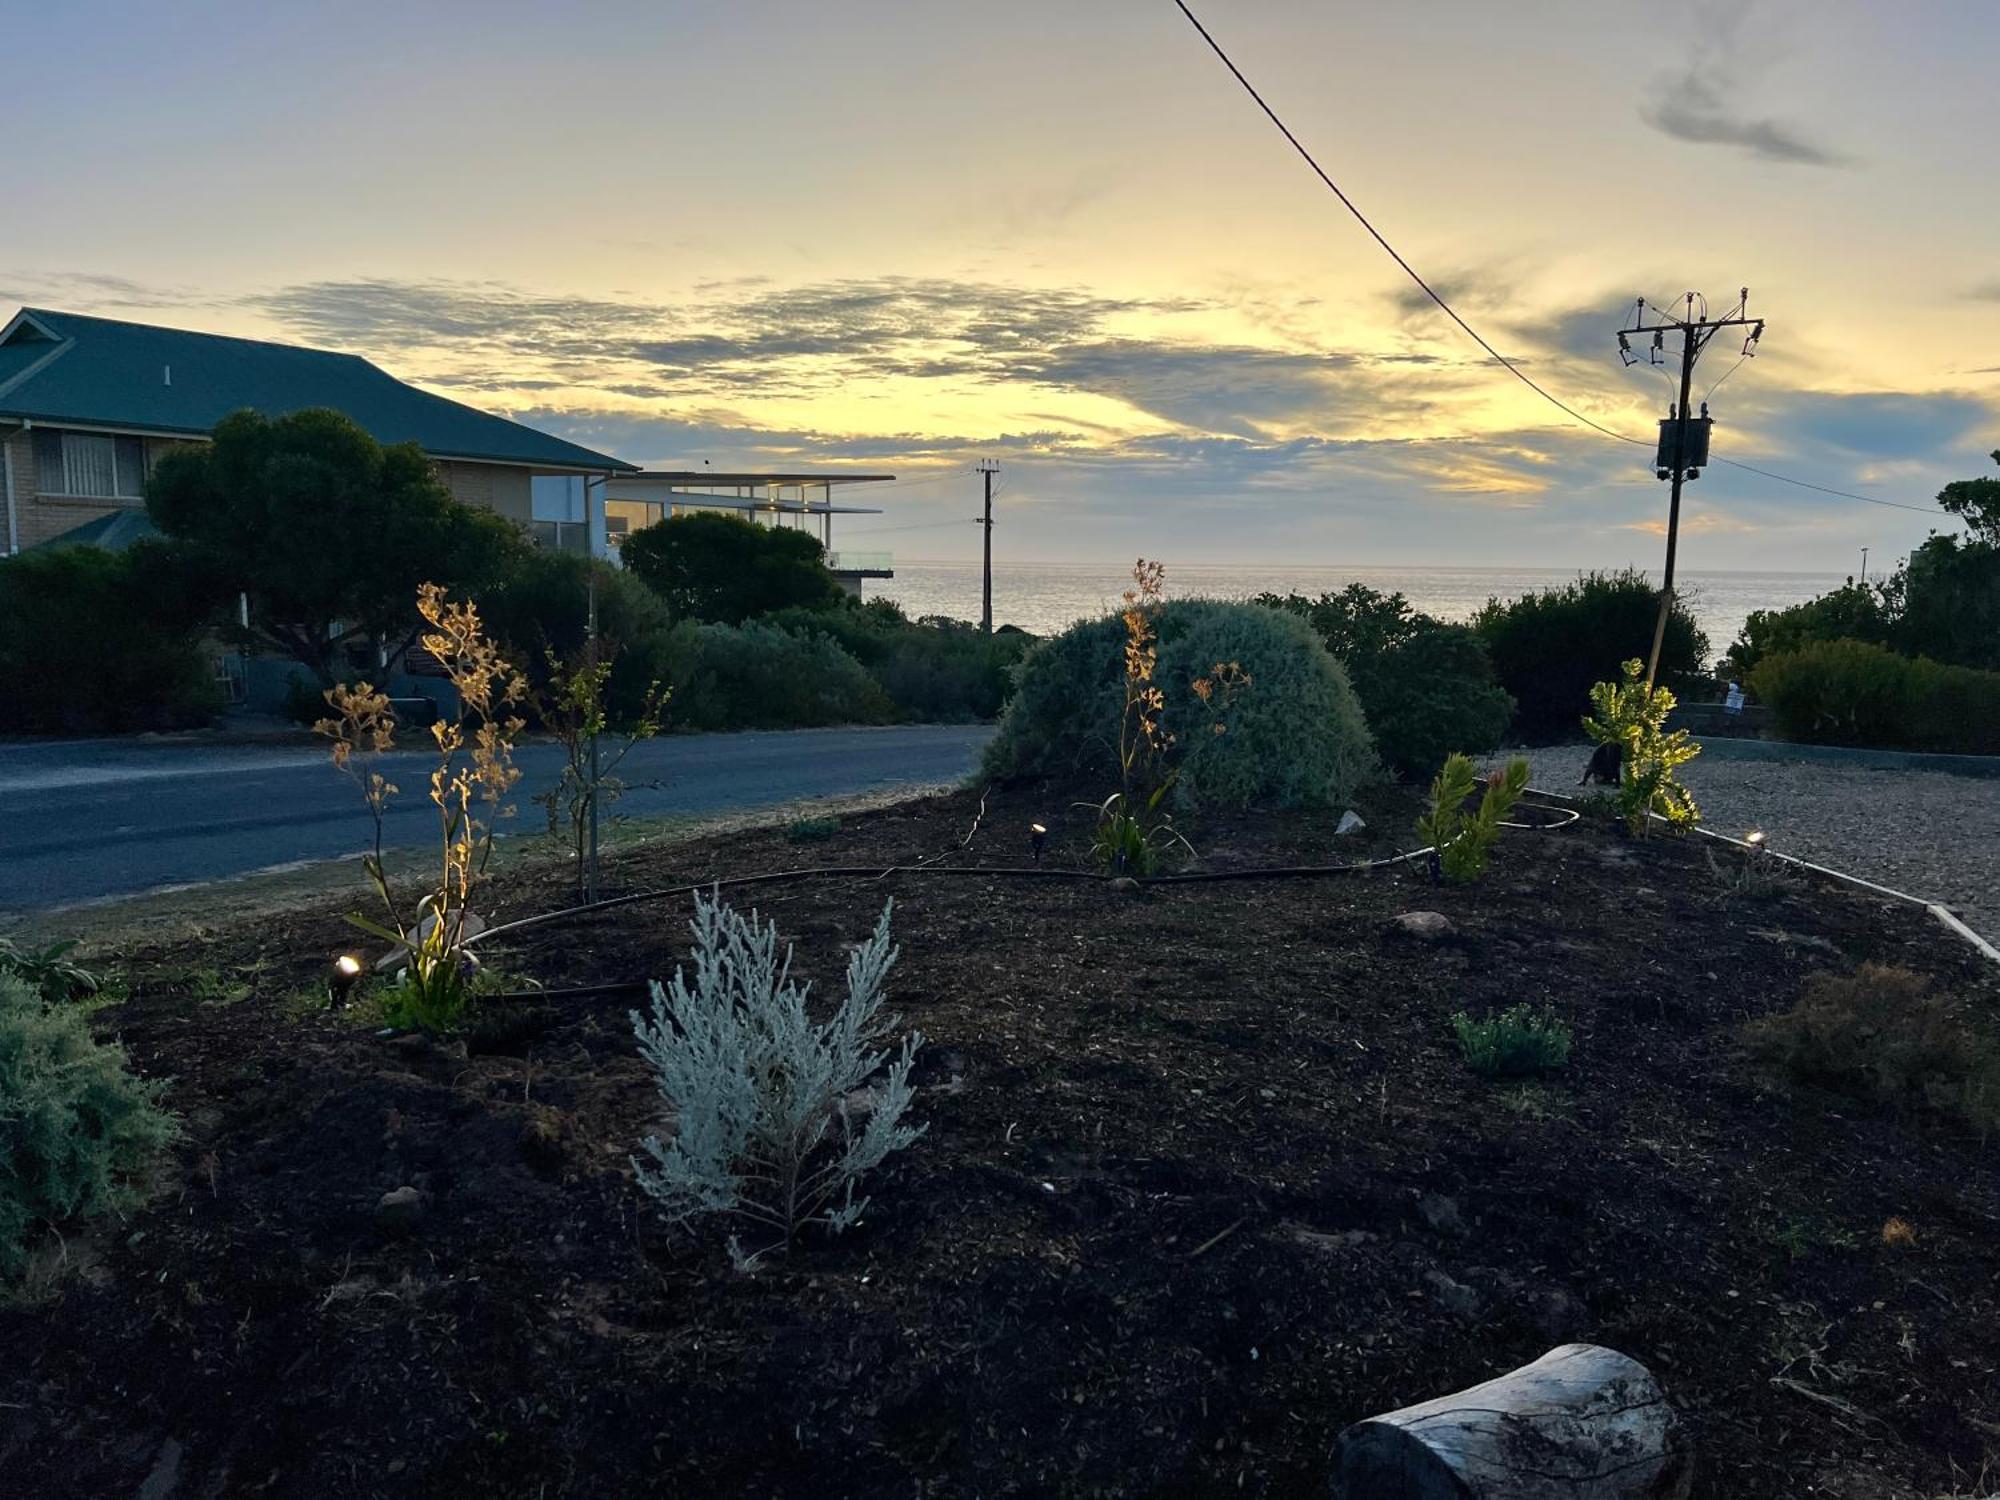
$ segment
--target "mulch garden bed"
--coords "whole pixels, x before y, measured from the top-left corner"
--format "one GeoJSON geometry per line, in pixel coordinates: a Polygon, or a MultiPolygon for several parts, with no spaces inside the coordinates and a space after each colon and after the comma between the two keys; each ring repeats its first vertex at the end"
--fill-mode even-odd
{"type": "MultiPolygon", "coordinates": [[[[2000,1444],[2000,1197],[1988,1146],[1945,1117],[1897,1117],[1778,1081],[1743,1051],[1742,1021],[1790,1005],[1807,975],[1871,960],[1907,965],[1990,1009],[2000,994],[1981,960],[1921,912],[1821,884],[1732,895],[1695,841],[1635,841],[1593,819],[1556,832],[1508,832],[1483,884],[1434,889],[1421,869],[1117,891],[1098,883],[920,874],[775,883],[740,897],[775,916],[822,987],[891,896],[902,954],[891,1003],[924,1037],[914,1112],[929,1134],[878,1172],[862,1227],[735,1272],[716,1229],[695,1239],[664,1228],[635,1187],[628,1156],[661,1112],[620,1000],[514,1006],[457,1042],[391,1036],[301,1003],[351,937],[331,908],[121,957],[132,995],[98,1017],[147,1075],[168,1076],[187,1137],[146,1209],[70,1242],[54,1291],[0,1311],[0,1493],[24,1496],[166,1496],[1305,1495],[1325,1493],[1330,1442],[1347,1422],[1475,1383],[1577,1338],[1608,1344],[1649,1364],[1690,1427],[1705,1497],[1969,1495],[2000,1444]],[[1545,1001],[1575,1028],[1569,1065],[1531,1089],[1484,1083],[1459,1060],[1451,1015],[1545,1001]],[[1454,932],[1427,942],[1393,922],[1414,909],[1443,912],[1454,932]],[[416,1188],[414,1213],[384,1214],[383,1194],[416,1188]],[[1892,1215],[1915,1227],[1915,1245],[1883,1243],[1892,1215]]],[[[851,817],[824,842],[790,843],[779,828],[639,852],[612,872],[623,890],[810,864],[1028,864],[1028,822],[1054,823],[1047,863],[1078,868],[1088,832],[1066,793],[1045,787],[992,794],[954,794],[851,817]]],[[[667,976],[688,951],[685,898],[529,929],[488,960],[551,987],[667,976]]],[[[1411,845],[1412,798],[1385,790],[1361,807],[1370,829],[1337,838],[1323,816],[1216,819],[1190,829],[1209,869],[1354,859],[1411,845]]],[[[489,904],[499,920],[564,904],[550,875],[509,877],[489,904]]]]}

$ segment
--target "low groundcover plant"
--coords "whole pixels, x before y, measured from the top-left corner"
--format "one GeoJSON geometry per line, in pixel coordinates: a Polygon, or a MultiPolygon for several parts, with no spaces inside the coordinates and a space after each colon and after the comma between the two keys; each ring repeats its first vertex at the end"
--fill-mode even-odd
{"type": "Polygon", "coordinates": [[[732,1258],[745,1265],[771,1248],[791,1246],[803,1226],[817,1222],[836,1234],[858,1223],[870,1200],[855,1197],[860,1178],[922,1135],[926,1127],[902,1123],[913,1094],[909,1076],[922,1036],[911,1032],[892,1053],[885,1045],[897,1019],[881,1012],[884,982],[900,954],[889,932],[893,902],[885,906],[871,936],[849,954],[846,996],[828,1020],[815,1024],[808,1010],[808,987],[791,979],[791,948],[780,955],[776,927],[753,913],[745,919],[717,894],[695,900],[693,977],[678,968],[667,987],[654,982],[650,1017],[631,1011],[633,1029],[675,1125],[669,1137],[647,1136],[633,1164],[640,1186],[670,1221],[680,1224],[711,1213],[739,1216],[775,1241],[747,1255],[730,1239],[732,1258]]]}

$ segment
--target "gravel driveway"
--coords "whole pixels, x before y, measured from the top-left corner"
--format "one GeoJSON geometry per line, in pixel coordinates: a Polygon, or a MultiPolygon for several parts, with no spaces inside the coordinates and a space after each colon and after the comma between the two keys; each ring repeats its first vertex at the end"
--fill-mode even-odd
{"type": "MultiPolygon", "coordinates": [[[[2000,781],[1939,773],[1701,757],[1682,773],[1710,829],[1738,836],[1760,826],[1776,850],[1821,863],[1948,906],[1990,941],[2000,942],[2000,781]]],[[[1540,748],[1527,752],[1534,770],[1533,784],[1556,792],[1575,789],[1592,749],[1588,744],[1540,748]]]]}

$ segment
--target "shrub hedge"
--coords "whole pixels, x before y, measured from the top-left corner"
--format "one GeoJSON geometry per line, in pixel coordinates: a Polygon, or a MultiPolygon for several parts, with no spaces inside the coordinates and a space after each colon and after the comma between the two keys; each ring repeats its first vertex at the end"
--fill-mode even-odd
{"type": "Polygon", "coordinates": [[[823,635],[837,642],[876,679],[903,719],[964,722],[997,718],[1011,691],[1013,669],[1034,639],[1018,630],[1003,629],[989,636],[967,622],[932,615],[912,622],[889,600],[825,609],[791,608],[764,617],[770,623],[795,634],[823,635]]]}
{"type": "MultiPolygon", "coordinates": [[[[1513,733],[1530,744],[1576,740],[1594,683],[1617,680],[1624,660],[1649,657],[1658,611],[1659,592],[1636,570],[1619,572],[1583,574],[1572,583],[1506,601],[1491,598],[1475,617],[1472,626],[1486,643],[1501,685],[1517,702],[1513,733]]],[[[1682,686],[1701,671],[1709,646],[1684,598],[1677,596],[1668,620],[1661,662],[1661,678],[1670,686],[1682,686]]]]}
{"type": "Polygon", "coordinates": [[[1808,742],[1966,754],[2000,754],[2000,673],[1944,665],[1925,658],[1903,657],[1881,646],[1853,640],[1819,641],[1767,657],[1752,671],[1750,687],[1758,698],[1770,706],[1780,731],[1786,738],[1808,742]]]}
{"type": "Polygon", "coordinates": [[[33,551],[0,562],[0,732],[77,734],[185,728],[205,722],[221,709],[220,694],[202,645],[207,609],[169,565],[158,543],[143,543],[121,553],[81,544],[33,551]]]}
{"type": "Polygon", "coordinates": [[[1400,593],[1384,594],[1355,583],[1342,591],[1318,596],[1264,594],[1253,602],[1294,613],[1307,621],[1346,670],[1383,762],[1399,773],[1420,780],[1430,778],[1454,751],[1477,755],[1497,748],[1514,714],[1514,701],[1497,683],[1484,641],[1470,627],[1445,623],[1415,610],[1400,593]]]}
{"type": "MultiPolygon", "coordinates": [[[[1171,600],[1160,608],[1157,684],[1166,696],[1162,722],[1177,737],[1178,795],[1185,805],[1327,805],[1345,801],[1376,764],[1367,724],[1345,673],[1303,619],[1259,605],[1205,600],[1171,600]],[[1210,718],[1189,685],[1220,662],[1237,662],[1252,680],[1230,706],[1226,734],[1209,733],[1210,718]]],[[[1117,780],[1116,746],[1123,703],[1125,625],[1117,615],[1078,623],[1032,648],[1020,663],[1015,694],[985,755],[984,773],[1001,780],[1026,776],[1085,777],[1111,788],[1117,780]]]]}
{"type": "Polygon", "coordinates": [[[819,633],[794,633],[769,622],[753,620],[740,625],[683,622],[654,640],[646,653],[661,680],[673,689],[671,712],[676,727],[700,730],[806,727],[894,720],[895,706],[881,686],[834,639],[819,633]]]}

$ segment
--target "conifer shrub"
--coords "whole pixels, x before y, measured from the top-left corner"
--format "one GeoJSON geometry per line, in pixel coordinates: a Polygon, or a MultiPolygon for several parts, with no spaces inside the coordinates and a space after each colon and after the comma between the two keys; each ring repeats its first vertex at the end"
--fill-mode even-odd
{"type": "Polygon", "coordinates": [[[176,1134],[176,1126],[157,1104],[164,1085],[138,1079],[129,1072],[122,1048],[92,1039],[86,1015],[76,1007],[46,1004],[39,993],[16,977],[0,973],[0,1279],[12,1279],[23,1268],[34,1229],[119,1209],[134,1200],[133,1179],[176,1134]]]}
{"type": "Polygon", "coordinates": [[[882,1013],[883,986],[898,957],[887,904],[870,937],[849,952],[845,996],[827,1020],[815,1023],[808,1008],[808,987],[792,979],[790,945],[780,953],[774,924],[737,913],[716,894],[695,900],[693,976],[678,968],[668,986],[653,984],[650,1014],[629,1013],[642,1056],[654,1070],[658,1093],[674,1122],[670,1136],[648,1135],[633,1163],[640,1187],[672,1223],[718,1213],[738,1217],[771,1242],[745,1256],[732,1237],[731,1254],[741,1263],[778,1246],[789,1247],[808,1223],[838,1233],[858,1223],[870,1200],[855,1197],[861,1178],[925,1132],[903,1122],[913,1094],[909,1076],[922,1036],[908,1033],[892,1051],[888,1043],[898,1018],[882,1013]]]}
{"type": "Polygon", "coordinates": [[[1522,1003],[1477,1019],[1464,1011],[1453,1016],[1452,1022],[1465,1062],[1476,1073],[1487,1079],[1524,1077],[1558,1068],[1567,1063],[1572,1043],[1571,1029],[1546,1007],[1537,1008],[1522,1003]]]}
{"type": "MultiPolygon", "coordinates": [[[[1368,728],[1345,672],[1303,619],[1255,604],[1196,599],[1166,601],[1157,612],[1158,658],[1153,680],[1161,694],[1160,722],[1178,746],[1175,796],[1184,805],[1292,807],[1344,803],[1377,765],[1368,728]],[[1220,662],[1233,663],[1255,685],[1232,706],[1226,734],[1213,733],[1210,706],[1194,690],[1220,662]]],[[[1120,727],[1126,716],[1125,622],[1119,614],[1079,623],[1033,647],[1020,664],[1016,690],[983,762],[985,776],[1003,780],[1037,776],[1110,782],[1119,778],[1120,727]]]]}

